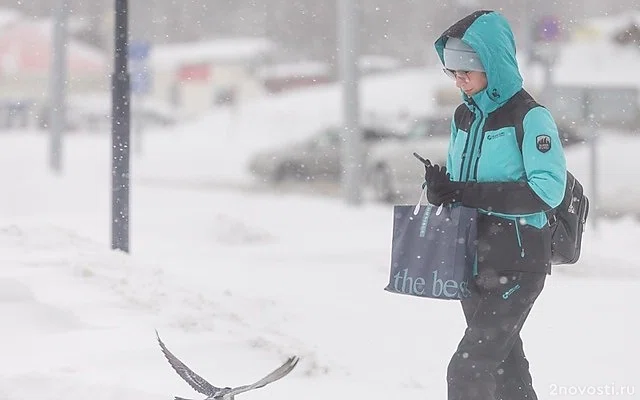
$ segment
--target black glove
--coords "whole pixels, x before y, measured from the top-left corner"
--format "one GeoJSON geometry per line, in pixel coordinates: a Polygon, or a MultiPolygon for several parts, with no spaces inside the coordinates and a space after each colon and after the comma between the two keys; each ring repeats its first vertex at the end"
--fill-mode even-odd
{"type": "Polygon", "coordinates": [[[462,201],[463,190],[466,185],[462,182],[450,181],[450,176],[445,167],[440,167],[438,164],[425,166],[425,181],[421,187],[427,187],[427,198],[429,202],[434,205],[439,206],[442,204],[447,205],[453,203],[462,201]]]}

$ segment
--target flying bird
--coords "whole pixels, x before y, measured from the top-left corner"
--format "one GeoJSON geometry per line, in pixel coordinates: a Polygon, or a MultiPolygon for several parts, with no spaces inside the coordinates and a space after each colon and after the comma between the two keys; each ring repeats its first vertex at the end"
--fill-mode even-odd
{"type": "MultiPolygon", "coordinates": [[[[218,387],[214,386],[194,372],[168,350],[160,338],[156,329],[156,336],[162,351],[169,363],[179,376],[184,380],[196,391],[208,397],[203,400],[234,400],[235,396],[239,394],[263,387],[284,377],[292,371],[299,361],[299,357],[295,356],[288,358],[286,362],[263,378],[251,384],[235,387],[218,387]]],[[[175,400],[191,400],[180,397],[175,397],[175,400]]]]}

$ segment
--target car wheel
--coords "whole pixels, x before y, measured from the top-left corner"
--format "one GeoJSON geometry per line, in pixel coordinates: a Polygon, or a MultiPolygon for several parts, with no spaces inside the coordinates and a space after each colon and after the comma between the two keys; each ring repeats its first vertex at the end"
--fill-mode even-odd
{"type": "Polygon", "coordinates": [[[389,202],[394,199],[394,191],[391,170],[385,165],[378,165],[373,170],[370,176],[369,183],[372,189],[374,198],[376,201],[389,202]]]}

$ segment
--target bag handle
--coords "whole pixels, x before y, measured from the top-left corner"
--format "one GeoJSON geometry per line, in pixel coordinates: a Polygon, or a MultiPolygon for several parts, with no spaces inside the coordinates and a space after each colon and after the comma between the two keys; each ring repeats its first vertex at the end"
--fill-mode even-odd
{"type": "MultiPolygon", "coordinates": [[[[413,214],[416,215],[418,214],[420,209],[423,198],[427,200],[427,189],[426,185],[425,185],[420,194],[420,196],[414,209],[413,214]]],[[[439,205],[436,211],[436,215],[440,215],[442,211],[443,207],[443,203],[439,205]]],[[[433,206],[427,202],[426,203],[427,206],[433,206]]]]}

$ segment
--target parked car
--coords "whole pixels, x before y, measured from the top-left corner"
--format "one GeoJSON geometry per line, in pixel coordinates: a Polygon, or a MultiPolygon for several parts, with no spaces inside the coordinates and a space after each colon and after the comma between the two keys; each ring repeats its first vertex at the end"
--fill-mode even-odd
{"type": "MultiPolygon", "coordinates": [[[[253,175],[269,183],[276,183],[288,180],[311,180],[316,179],[321,180],[338,181],[341,176],[343,167],[341,162],[343,141],[338,127],[330,127],[318,132],[309,138],[292,144],[283,148],[279,148],[262,152],[253,156],[249,164],[249,169],[253,175]]],[[[365,126],[362,130],[363,146],[363,157],[365,157],[369,147],[373,144],[401,140],[402,134],[385,128],[365,126]]]]}
{"type": "Polygon", "coordinates": [[[406,139],[399,141],[374,146],[370,149],[365,167],[365,173],[367,189],[375,200],[387,202],[401,200],[405,200],[406,195],[414,195],[416,201],[419,194],[424,175],[424,166],[413,155],[414,151],[435,163],[443,164],[446,160],[446,156],[449,142],[451,121],[450,116],[436,115],[418,119],[409,130],[406,139]]]}
{"type": "MultiPolygon", "coordinates": [[[[424,178],[424,165],[413,156],[413,151],[430,160],[435,164],[445,165],[450,137],[451,123],[451,113],[445,114],[441,112],[417,119],[410,129],[405,140],[381,144],[372,147],[369,152],[365,171],[367,191],[374,200],[386,202],[398,201],[403,202],[413,202],[417,201],[424,178]]],[[[585,138],[574,129],[558,123],[558,128],[564,148],[585,142],[585,138]]]]}

